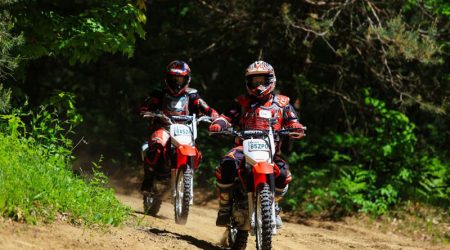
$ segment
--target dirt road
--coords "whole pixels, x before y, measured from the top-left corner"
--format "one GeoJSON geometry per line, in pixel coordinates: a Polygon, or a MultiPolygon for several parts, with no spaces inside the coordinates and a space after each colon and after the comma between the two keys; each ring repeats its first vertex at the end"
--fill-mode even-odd
{"type": "MultiPolygon", "coordinates": [[[[125,204],[131,207],[135,212],[132,219],[124,226],[107,230],[95,229],[87,229],[71,226],[63,222],[58,222],[48,225],[29,226],[9,221],[0,222],[0,249],[223,249],[220,244],[224,229],[214,226],[216,211],[213,205],[192,207],[186,226],[175,225],[173,218],[173,206],[167,202],[163,204],[160,214],[157,218],[142,215],[142,205],[139,193],[118,191],[117,197],[125,204]]],[[[311,222],[309,226],[297,224],[285,223],[284,227],[274,239],[274,249],[316,250],[327,249],[349,249],[354,250],[365,249],[388,250],[449,249],[450,247],[442,245],[434,246],[426,242],[415,242],[408,238],[392,234],[388,235],[345,223],[321,222],[311,222]]],[[[255,249],[254,237],[250,237],[248,249],[255,249]]]]}
{"type": "MultiPolygon", "coordinates": [[[[307,250],[316,249],[380,249],[401,249],[405,250],[422,249],[440,249],[418,242],[413,242],[405,238],[394,235],[387,235],[370,231],[365,229],[339,223],[322,222],[314,226],[306,226],[297,224],[285,223],[283,228],[278,235],[274,237],[273,245],[275,249],[303,249],[307,250]]],[[[164,235],[177,240],[184,241],[184,243],[179,245],[180,249],[195,247],[206,249],[220,249],[220,243],[224,230],[223,228],[219,228],[214,225],[217,210],[206,207],[195,207],[191,210],[188,223],[184,226],[176,225],[173,221],[173,205],[165,203],[161,211],[161,217],[149,219],[153,228],[148,230],[160,236],[164,235]],[[184,245],[187,241],[190,245],[184,245]]],[[[133,196],[118,195],[120,200],[137,210],[141,209],[141,201],[133,196]]],[[[249,242],[248,249],[255,249],[254,237],[250,237],[249,242]]]]}

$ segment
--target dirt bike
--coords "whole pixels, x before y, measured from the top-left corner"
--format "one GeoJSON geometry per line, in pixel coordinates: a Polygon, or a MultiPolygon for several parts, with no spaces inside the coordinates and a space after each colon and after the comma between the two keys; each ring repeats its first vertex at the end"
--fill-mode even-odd
{"type": "MultiPolygon", "coordinates": [[[[195,145],[195,141],[197,137],[197,126],[199,122],[206,122],[210,123],[210,117],[204,116],[197,119],[195,113],[191,116],[187,115],[171,116],[170,117],[163,114],[147,112],[142,116],[145,118],[156,118],[161,120],[164,124],[168,125],[168,129],[170,136],[170,149],[166,151],[166,156],[165,166],[171,169],[170,178],[170,182],[172,203],[174,204],[175,222],[182,225],[186,224],[189,212],[189,206],[193,204],[193,185],[194,171],[198,168],[201,155],[195,145]]],[[[159,211],[162,202],[168,191],[167,185],[161,181],[154,180],[151,194],[145,197],[144,204],[144,213],[152,215],[156,215],[159,211]]],[[[143,158],[148,147],[145,142],[142,148],[143,158]]]]}
{"type": "MultiPolygon", "coordinates": [[[[277,234],[274,196],[275,192],[275,177],[280,170],[274,162],[275,150],[275,138],[284,135],[299,134],[288,129],[277,131],[273,131],[274,119],[269,120],[270,127],[268,131],[255,130],[237,131],[232,129],[210,134],[224,134],[239,137],[242,141],[243,150],[245,162],[245,168],[239,168],[237,177],[233,183],[231,201],[231,214],[230,219],[225,236],[227,245],[233,249],[246,249],[249,232],[256,237],[256,245],[257,249],[272,249],[272,236],[277,234]]],[[[302,130],[306,130],[305,126],[302,130]]]]}

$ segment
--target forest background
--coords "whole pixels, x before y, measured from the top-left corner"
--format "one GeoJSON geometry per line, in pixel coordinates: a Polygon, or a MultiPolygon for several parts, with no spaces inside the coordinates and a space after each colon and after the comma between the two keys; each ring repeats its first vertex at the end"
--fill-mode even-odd
{"type": "MultiPolygon", "coordinates": [[[[91,0],[87,1],[0,0],[0,57],[2,133],[7,134],[19,130],[45,145],[63,146],[65,156],[89,155],[93,158],[104,156],[104,165],[132,171],[140,168],[140,145],[149,134],[146,122],[138,117],[138,105],[149,92],[162,86],[165,66],[174,59],[186,60],[192,69],[192,84],[209,104],[220,111],[224,111],[234,97],[245,92],[244,73],[246,66],[259,58],[272,64],[276,70],[278,92],[290,97],[299,113],[301,122],[308,127],[307,136],[301,141],[286,142],[284,148],[294,179],[284,203],[285,209],[335,218],[362,211],[378,217],[397,205],[423,204],[439,207],[450,214],[450,194],[450,116],[450,4],[443,0],[377,1],[373,0],[299,1],[257,1],[249,0],[215,1],[206,0],[166,1],[91,0]]],[[[213,189],[213,171],[220,158],[232,145],[231,141],[208,137],[204,127],[198,143],[205,158],[197,179],[199,184],[213,189]]]]}

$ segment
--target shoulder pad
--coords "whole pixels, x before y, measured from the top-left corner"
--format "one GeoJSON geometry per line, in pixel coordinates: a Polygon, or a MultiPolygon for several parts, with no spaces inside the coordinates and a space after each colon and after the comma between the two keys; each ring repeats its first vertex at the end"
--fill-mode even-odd
{"type": "Polygon", "coordinates": [[[274,98],[274,102],[279,106],[283,108],[288,105],[290,100],[289,97],[282,95],[278,95],[277,93],[274,98]]]}
{"type": "Polygon", "coordinates": [[[186,93],[191,94],[195,94],[199,92],[195,89],[193,88],[188,88],[190,87],[186,88],[186,93]]]}

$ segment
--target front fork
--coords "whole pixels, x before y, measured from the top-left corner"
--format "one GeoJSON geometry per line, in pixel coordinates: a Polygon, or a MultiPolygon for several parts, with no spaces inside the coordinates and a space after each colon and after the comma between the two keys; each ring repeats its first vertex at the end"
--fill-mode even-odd
{"type": "Polygon", "coordinates": [[[173,168],[171,170],[171,182],[172,198],[172,204],[175,204],[175,200],[176,194],[177,191],[175,187],[176,187],[176,179],[178,171],[177,170],[179,169],[173,168]]]}
{"type": "MultiPolygon", "coordinates": [[[[178,173],[179,171],[183,171],[189,167],[191,171],[195,171],[194,170],[193,166],[190,166],[191,164],[187,165],[184,165],[187,167],[183,167],[179,166],[171,169],[171,179],[170,184],[171,182],[172,196],[172,202],[174,205],[177,190],[176,189],[176,185],[178,173]]],[[[192,174],[191,182],[192,182],[190,186],[191,186],[190,191],[190,205],[193,205],[193,176],[192,174]]],[[[193,162],[194,156],[185,156],[188,157],[187,162],[193,162]]]]}
{"type": "MultiPolygon", "coordinates": [[[[259,192],[256,187],[254,192],[249,192],[247,193],[248,205],[248,212],[249,218],[241,229],[244,230],[250,230],[251,235],[255,236],[256,224],[256,216],[255,212],[257,200],[258,198],[259,192]]],[[[275,188],[274,178],[275,178],[273,174],[267,174],[266,178],[268,179],[267,184],[269,184],[271,191],[272,196],[271,213],[271,221],[272,233],[273,235],[277,234],[276,224],[275,203],[275,193],[274,186],[275,188]]],[[[255,180],[257,179],[256,177],[255,180]]]]}

